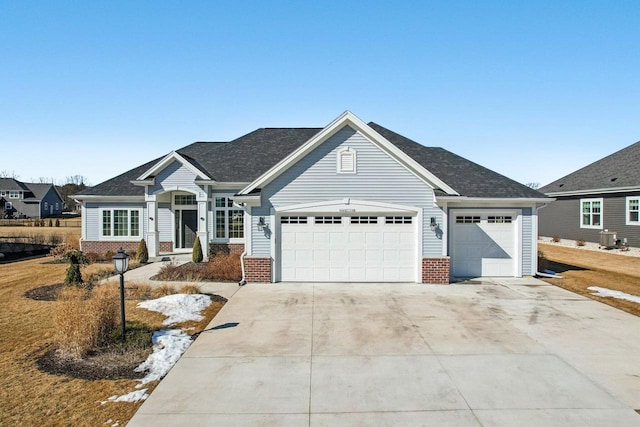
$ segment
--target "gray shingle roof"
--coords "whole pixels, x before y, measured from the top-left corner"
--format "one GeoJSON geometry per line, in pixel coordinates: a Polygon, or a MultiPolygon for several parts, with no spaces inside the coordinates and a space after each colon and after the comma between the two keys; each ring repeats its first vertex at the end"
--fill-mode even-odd
{"type": "Polygon", "coordinates": [[[640,187],[640,141],[639,141],[557,180],[541,188],[540,191],[546,193],[581,191],[597,189],[608,189],[624,187],[640,187]]]}
{"type": "MultiPolygon", "coordinates": [[[[293,151],[302,145],[323,128],[262,128],[229,142],[195,142],[176,151],[194,165],[215,180],[221,182],[251,182],[259,177],[293,151]]],[[[368,124],[396,146],[463,196],[493,198],[516,198],[529,197],[537,198],[545,196],[540,193],[490,170],[441,148],[424,146],[372,122],[368,124]]],[[[133,185],[129,182],[137,178],[161,159],[156,159],[79,193],[80,195],[129,196],[142,196],[144,192],[143,187],[133,185]]]]}
{"type": "Polygon", "coordinates": [[[0,190],[4,190],[4,191],[8,190],[29,191],[28,187],[23,183],[12,178],[0,178],[0,190]]]}

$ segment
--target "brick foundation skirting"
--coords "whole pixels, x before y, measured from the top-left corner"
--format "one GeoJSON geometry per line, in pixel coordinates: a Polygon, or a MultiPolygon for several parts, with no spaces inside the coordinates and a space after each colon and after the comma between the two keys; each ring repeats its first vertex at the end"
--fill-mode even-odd
{"type": "Polygon", "coordinates": [[[261,257],[250,257],[248,256],[244,258],[245,272],[245,278],[248,283],[270,283],[271,279],[272,259],[269,257],[265,258],[261,257]]]}
{"type": "Polygon", "coordinates": [[[240,254],[244,251],[245,245],[241,243],[211,243],[209,251],[212,255],[217,253],[230,254],[240,254]]]}
{"type": "Polygon", "coordinates": [[[109,252],[115,253],[122,247],[125,252],[136,252],[139,242],[139,240],[135,241],[80,241],[80,249],[85,253],[96,253],[100,255],[103,255],[109,252]]]}
{"type": "Polygon", "coordinates": [[[170,253],[173,252],[173,242],[169,242],[171,241],[167,242],[160,242],[159,245],[159,251],[162,252],[170,253]]]}
{"type": "Polygon", "coordinates": [[[422,282],[429,284],[450,284],[450,261],[449,257],[442,257],[440,258],[422,258],[422,282]]]}

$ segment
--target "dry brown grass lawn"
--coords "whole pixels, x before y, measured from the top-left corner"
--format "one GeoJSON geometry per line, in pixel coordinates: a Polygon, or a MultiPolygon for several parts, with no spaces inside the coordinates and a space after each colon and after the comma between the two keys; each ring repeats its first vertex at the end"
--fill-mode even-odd
{"type": "MultiPolygon", "coordinates": [[[[108,420],[125,425],[141,403],[99,403],[114,395],[121,395],[135,390],[136,380],[104,380],[90,381],[48,374],[38,370],[35,360],[50,349],[54,333],[53,314],[57,301],[37,301],[22,296],[26,291],[38,287],[62,282],[67,264],[43,264],[48,258],[41,258],[0,265],[0,370],[0,425],[76,426],[103,425],[108,420]]],[[[138,320],[154,328],[161,328],[164,317],[160,314],[136,308],[136,301],[126,301],[127,320],[138,320]]],[[[204,312],[209,321],[223,305],[219,303],[204,312]]],[[[92,265],[82,271],[85,278],[93,269],[112,268],[107,265],[92,265]]],[[[202,321],[196,330],[189,333],[198,332],[207,325],[202,321]]],[[[155,387],[156,383],[151,383],[150,388],[155,387]]]]}
{"type": "Polygon", "coordinates": [[[607,297],[605,298],[592,295],[593,291],[587,289],[588,287],[595,286],[606,288],[640,296],[640,258],[620,255],[604,252],[544,244],[540,244],[539,248],[551,263],[549,268],[558,272],[562,275],[564,279],[543,279],[547,282],[588,297],[628,312],[635,315],[640,316],[640,304],[624,300],[607,297]]]}

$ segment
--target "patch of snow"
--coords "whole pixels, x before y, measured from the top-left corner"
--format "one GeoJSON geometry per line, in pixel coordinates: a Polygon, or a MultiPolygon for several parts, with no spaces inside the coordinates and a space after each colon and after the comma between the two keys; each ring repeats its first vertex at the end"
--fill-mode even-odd
{"type": "Polygon", "coordinates": [[[148,371],[148,375],[138,381],[142,382],[136,387],[139,387],[154,380],[158,380],[165,376],[172,367],[191,344],[191,337],[183,331],[179,329],[163,329],[153,333],[152,339],[153,343],[153,351],[144,362],[135,369],[136,372],[141,372],[148,371]]]}
{"type": "Polygon", "coordinates": [[[637,303],[640,303],[640,297],[622,292],[600,287],[588,287],[588,290],[597,291],[591,294],[602,297],[611,297],[626,300],[637,303]]]}
{"type": "Polygon", "coordinates": [[[152,300],[143,301],[137,304],[137,307],[144,308],[151,311],[159,312],[169,317],[162,322],[165,326],[192,320],[199,321],[205,318],[198,313],[205,309],[211,303],[211,299],[208,295],[198,294],[174,294],[152,300]]]}
{"type": "MultiPolygon", "coordinates": [[[[104,404],[110,402],[137,402],[141,400],[145,400],[149,395],[145,392],[149,389],[145,388],[146,389],[137,390],[124,395],[119,396],[115,395],[108,398],[108,400],[100,403],[104,404]]],[[[111,420],[108,420],[107,423],[111,423],[111,420]]]]}

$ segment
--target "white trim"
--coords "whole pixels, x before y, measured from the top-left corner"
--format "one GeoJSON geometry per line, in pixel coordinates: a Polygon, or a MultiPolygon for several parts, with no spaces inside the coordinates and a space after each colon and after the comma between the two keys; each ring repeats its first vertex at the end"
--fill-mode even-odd
{"type": "Polygon", "coordinates": [[[133,239],[138,240],[144,238],[143,234],[144,228],[144,207],[138,207],[134,208],[128,207],[98,207],[98,220],[99,234],[98,232],[99,241],[129,241],[133,239]],[[122,210],[127,211],[127,236],[114,236],[114,225],[115,221],[114,214],[115,210],[122,210]],[[139,211],[138,222],[138,235],[130,235],[131,227],[131,211],[139,211]],[[111,212],[110,217],[110,235],[104,235],[103,213],[105,211],[111,212]]]}
{"type": "Polygon", "coordinates": [[[551,197],[547,198],[489,198],[475,197],[459,196],[455,197],[447,196],[435,196],[436,201],[439,205],[439,202],[447,202],[451,206],[457,204],[461,205],[461,206],[466,204],[476,206],[479,204],[487,205],[492,204],[500,204],[504,205],[506,203],[514,205],[529,206],[534,203],[550,203],[556,199],[551,197]]]}
{"type": "Polygon", "coordinates": [[[621,192],[640,191],[640,186],[627,186],[625,187],[603,188],[597,189],[577,190],[561,192],[554,192],[544,193],[551,197],[562,196],[585,195],[597,194],[616,193],[621,192]]]}
{"type": "Polygon", "coordinates": [[[345,146],[338,150],[336,156],[336,172],[339,174],[357,174],[357,151],[349,146],[345,146]],[[350,155],[352,164],[352,168],[347,170],[344,169],[343,158],[344,154],[350,155]]]}
{"type": "Polygon", "coordinates": [[[75,201],[80,203],[85,202],[145,202],[146,200],[144,195],[140,196],[112,196],[90,195],[74,195],[73,197],[75,201]]]}
{"type": "Polygon", "coordinates": [[[198,177],[202,177],[206,180],[212,181],[212,179],[205,173],[194,166],[178,153],[175,151],[173,151],[168,154],[151,168],[145,172],[139,177],[134,181],[143,181],[150,177],[153,177],[159,172],[165,168],[174,161],[178,161],[198,177]]]}
{"type": "Polygon", "coordinates": [[[279,214],[286,213],[304,212],[309,214],[314,213],[335,212],[345,214],[362,212],[377,213],[410,213],[415,214],[419,213],[422,209],[411,206],[361,200],[355,200],[348,198],[334,200],[308,203],[278,207],[275,207],[275,211],[279,214]]]}
{"type": "Polygon", "coordinates": [[[604,217],[604,207],[603,198],[583,198],[579,200],[579,228],[586,229],[603,229],[604,217]],[[587,225],[583,224],[583,203],[587,202],[591,203],[590,204],[590,213],[589,211],[590,219],[590,223],[594,222],[593,221],[593,212],[591,207],[593,202],[600,202],[600,213],[599,211],[600,219],[600,225],[587,225]]]}
{"type": "Polygon", "coordinates": [[[640,211],[639,214],[639,220],[637,221],[632,221],[629,219],[630,215],[630,211],[629,209],[631,200],[638,200],[638,201],[640,205],[640,195],[637,195],[633,196],[627,196],[625,200],[625,224],[629,226],[640,226],[640,211]]]}
{"type": "Polygon", "coordinates": [[[354,128],[373,143],[386,152],[400,164],[434,188],[439,188],[449,194],[457,195],[457,192],[391,143],[348,110],[345,112],[302,145],[249,185],[239,192],[239,194],[246,194],[267,184],[283,173],[299,160],[328,139],[344,127],[349,126],[354,128]]]}
{"type": "Polygon", "coordinates": [[[248,219],[250,220],[250,215],[249,218],[245,207],[235,204],[232,199],[233,193],[213,193],[211,199],[212,225],[211,241],[215,243],[226,243],[230,244],[243,243],[246,245],[246,240],[247,236],[246,234],[245,225],[248,219]],[[243,237],[228,237],[229,231],[228,227],[229,213],[232,210],[238,210],[243,211],[243,237]],[[216,211],[219,210],[225,210],[225,220],[224,229],[226,237],[217,237],[217,222],[216,211]],[[225,207],[216,207],[216,198],[224,198],[225,202],[225,207]],[[227,199],[231,200],[232,204],[231,206],[226,206],[226,201],[227,199]]]}
{"type": "Polygon", "coordinates": [[[272,234],[270,239],[270,243],[271,267],[272,270],[271,275],[271,279],[272,283],[276,282],[276,279],[281,280],[281,272],[279,262],[279,256],[281,248],[279,250],[278,243],[280,240],[280,225],[274,208],[270,208],[270,219],[272,230],[272,234]]]}

